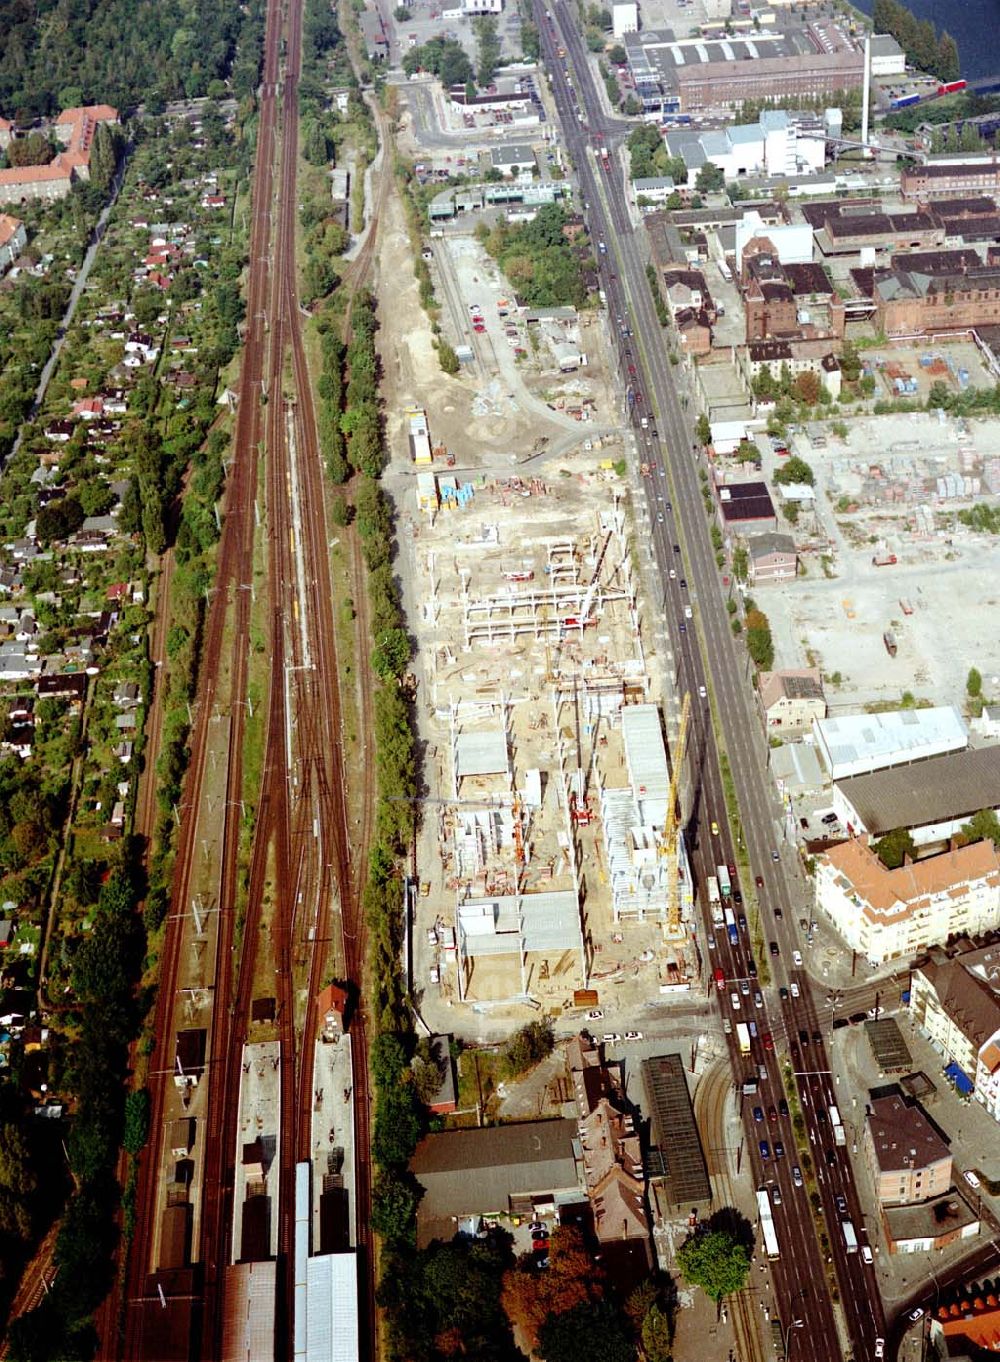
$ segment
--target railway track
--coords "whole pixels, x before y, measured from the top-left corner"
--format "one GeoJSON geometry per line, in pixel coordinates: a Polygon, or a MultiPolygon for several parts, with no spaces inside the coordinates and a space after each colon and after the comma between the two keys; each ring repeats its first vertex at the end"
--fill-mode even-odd
{"type": "MultiPolygon", "coordinates": [[[[213,719],[219,699],[228,616],[235,603],[228,695],[231,717],[228,756],[230,773],[222,824],[223,843],[228,847],[229,876],[222,874],[227,892],[233,888],[239,823],[229,796],[240,798],[249,617],[247,593],[238,590],[245,564],[251,563],[265,342],[262,318],[269,280],[270,211],[277,111],[275,94],[280,50],[281,2],[272,0],[268,8],[252,213],[246,332],[234,444],[235,454],[225,492],[225,517],[220,541],[215,591],[208,610],[202,656],[198,706],[191,734],[191,749],[182,802],[189,814],[179,824],[172,894],[173,909],[165,929],[154,1023],[155,1042],[150,1069],[150,1139],[140,1160],[135,1227],[125,1277],[124,1328],[101,1340],[100,1355],[109,1358],[123,1355],[130,1360],[156,1356],[159,1302],[147,1299],[146,1280],[153,1268],[159,1173],[163,1153],[164,1099],[173,1064],[174,1020],[181,953],[185,932],[184,911],[190,897],[213,719]]],[[[218,959],[229,962],[232,932],[232,906],[220,894],[218,959]]],[[[214,1043],[225,1024],[226,970],[217,991],[212,1030],[214,1043]]],[[[206,1161],[206,1200],[218,1195],[218,1183],[212,1186],[206,1161]]]]}
{"type": "MultiPolygon", "coordinates": [[[[694,1107],[706,1154],[707,1168],[721,1206],[736,1206],[734,1185],[730,1169],[729,1151],[725,1144],[725,1107],[732,1088],[732,1073],[727,1060],[721,1060],[703,1074],[695,1093],[694,1107]]],[[[751,1289],[745,1288],[727,1297],[727,1302],[731,1308],[738,1355],[742,1362],[766,1362],[751,1289]]]]}

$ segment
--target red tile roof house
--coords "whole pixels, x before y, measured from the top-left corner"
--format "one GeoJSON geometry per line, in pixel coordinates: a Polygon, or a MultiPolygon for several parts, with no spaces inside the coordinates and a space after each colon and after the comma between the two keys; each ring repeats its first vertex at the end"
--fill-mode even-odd
{"type": "Polygon", "coordinates": [[[75,180],[89,180],[90,149],[96,129],[103,122],[118,122],[118,111],[106,104],[64,110],[58,117],[54,126],[55,136],[66,148],[46,166],[14,167],[0,171],[0,203],[15,203],[34,198],[53,200],[68,194],[75,180]]]}

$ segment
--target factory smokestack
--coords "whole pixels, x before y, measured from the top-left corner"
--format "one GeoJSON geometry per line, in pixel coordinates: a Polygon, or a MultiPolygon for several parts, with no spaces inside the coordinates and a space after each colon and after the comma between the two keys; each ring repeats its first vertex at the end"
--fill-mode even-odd
{"type": "Polygon", "coordinates": [[[862,124],[861,139],[863,146],[867,148],[869,139],[870,95],[871,73],[871,35],[866,33],[864,51],[863,99],[862,110],[862,124]]]}

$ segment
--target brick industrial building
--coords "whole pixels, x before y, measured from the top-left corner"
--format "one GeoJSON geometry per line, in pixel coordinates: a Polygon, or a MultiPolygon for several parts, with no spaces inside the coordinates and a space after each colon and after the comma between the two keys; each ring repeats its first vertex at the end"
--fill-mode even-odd
{"type": "Polygon", "coordinates": [[[901,176],[901,189],[904,197],[923,201],[948,197],[986,194],[993,196],[1000,192],[1000,157],[974,153],[966,157],[950,157],[934,159],[925,164],[904,169],[901,176]]]}
{"type": "Polygon", "coordinates": [[[1000,325],[1000,267],[982,266],[954,273],[930,274],[898,267],[876,272],[873,282],[873,294],[878,328],[889,335],[1000,325]]]}

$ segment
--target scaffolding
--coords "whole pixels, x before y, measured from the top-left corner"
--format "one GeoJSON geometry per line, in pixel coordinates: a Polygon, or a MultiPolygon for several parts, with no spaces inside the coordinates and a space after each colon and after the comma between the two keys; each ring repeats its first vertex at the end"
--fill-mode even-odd
{"type": "Polygon", "coordinates": [[[465,568],[459,574],[465,648],[470,649],[478,645],[493,646],[527,634],[536,640],[562,640],[595,625],[609,604],[624,601],[633,633],[638,636],[637,585],[627,544],[624,512],[616,499],[613,509],[602,514],[600,533],[591,537],[582,554],[575,539],[567,538],[546,541],[545,586],[531,581],[512,583],[482,596],[474,596],[470,588],[471,573],[465,568]],[[584,575],[583,566],[589,565],[589,573],[584,575]]]}

